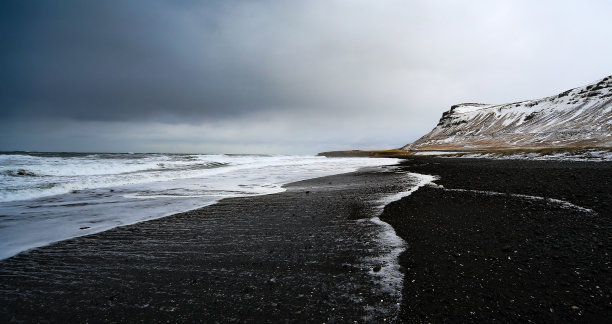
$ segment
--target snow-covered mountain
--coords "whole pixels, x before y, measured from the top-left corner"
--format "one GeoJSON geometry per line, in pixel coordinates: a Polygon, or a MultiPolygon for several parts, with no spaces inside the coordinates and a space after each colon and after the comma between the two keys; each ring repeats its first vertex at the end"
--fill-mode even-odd
{"type": "Polygon", "coordinates": [[[444,113],[437,126],[430,132],[413,143],[406,145],[401,149],[414,151],[423,150],[467,150],[523,148],[574,147],[612,147],[612,75],[586,86],[568,90],[557,95],[540,99],[497,105],[473,103],[466,103],[452,106],[450,110],[444,113]]]}

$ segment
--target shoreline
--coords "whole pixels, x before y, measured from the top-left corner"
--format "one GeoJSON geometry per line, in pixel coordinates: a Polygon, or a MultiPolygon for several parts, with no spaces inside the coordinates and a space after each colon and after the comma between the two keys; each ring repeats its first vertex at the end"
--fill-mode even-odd
{"type": "Polygon", "coordinates": [[[436,157],[465,158],[519,159],[557,160],[558,161],[570,160],[583,161],[612,161],[612,148],[608,147],[586,147],[582,146],[578,147],[565,146],[555,147],[492,147],[470,148],[457,148],[453,146],[441,146],[439,147],[411,148],[407,149],[400,148],[396,149],[378,150],[352,150],[330,151],[318,153],[317,156],[336,157],[375,157],[398,158],[404,159],[413,157],[428,156],[436,157]]]}
{"type": "Polygon", "coordinates": [[[412,180],[399,184],[395,165],[295,182],[285,186],[286,191],[269,195],[225,199],[213,205],[183,213],[60,242],[26,252],[0,262],[0,320],[7,322],[12,319],[29,321],[80,322],[93,320],[127,322],[180,322],[217,321],[224,322],[331,321],[381,321],[392,318],[399,311],[398,302],[401,285],[393,283],[393,276],[401,275],[398,265],[384,259],[390,248],[377,240],[385,228],[371,221],[378,207],[379,200],[410,187],[412,180]]]}
{"type": "MultiPolygon", "coordinates": [[[[85,160],[66,158],[60,154],[63,176],[40,177],[35,175],[50,173],[48,162],[37,160],[37,166],[28,168],[24,161],[16,162],[9,173],[9,182],[14,181],[16,190],[9,190],[14,195],[26,194],[25,198],[0,202],[0,260],[30,249],[45,246],[59,241],[98,233],[117,227],[168,216],[204,207],[215,203],[224,198],[276,193],[284,191],[283,185],[298,181],[322,176],[352,172],[366,166],[392,164],[392,160],[387,159],[357,158],[348,160],[309,156],[247,157],[238,158],[203,155],[174,157],[170,155],[141,157],[135,160],[124,154],[117,154],[125,158],[93,157],[88,153],[85,160]],[[92,164],[97,168],[107,170],[109,174],[102,176],[83,175],[65,180],[65,174],[83,169],[78,163],[92,164]],[[29,191],[25,189],[32,186],[58,188],[64,180],[73,185],[80,181],[86,183],[76,189],[60,188],[66,192],[51,195],[46,189],[29,191]],[[120,181],[118,170],[137,170],[120,181]],[[159,167],[161,163],[164,168],[149,174],[147,168],[152,166],[159,167]],[[130,184],[132,177],[143,181],[130,184]],[[175,165],[166,165],[170,158],[175,165]],[[105,183],[101,188],[94,184],[105,183]],[[183,173],[184,168],[190,169],[183,173]],[[32,195],[31,199],[24,199],[32,195]]],[[[4,199],[7,189],[3,188],[0,193],[4,199]]]]}
{"type": "Polygon", "coordinates": [[[133,322],[191,321],[262,322],[293,321],[380,321],[385,318],[399,322],[469,322],[518,321],[555,322],[582,321],[604,322],[612,316],[610,292],[611,202],[612,162],[591,162],[461,159],[426,157],[412,157],[381,172],[365,169],[356,172],[301,181],[286,185],[286,191],[270,195],[224,199],[216,205],[52,244],[0,261],[0,319],[7,322],[12,319],[32,321],[81,322],[87,320],[133,322]],[[387,251],[376,250],[382,228],[374,222],[377,214],[405,243],[397,265],[381,262],[380,253],[398,252],[397,246],[387,246],[387,251]],[[397,181],[407,173],[436,176],[435,185],[426,185],[399,200],[387,204],[381,213],[376,204],[384,197],[406,194],[407,187],[397,181]],[[396,268],[403,277],[401,300],[384,288],[394,284],[380,279],[380,275],[396,268]]]}

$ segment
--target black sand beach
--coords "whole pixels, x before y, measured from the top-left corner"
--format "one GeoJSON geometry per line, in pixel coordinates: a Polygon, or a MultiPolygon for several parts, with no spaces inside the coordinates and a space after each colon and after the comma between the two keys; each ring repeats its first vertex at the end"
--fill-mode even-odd
{"type": "Polygon", "coordinates": [[[406,322],[477,322],[482,323],[509,322],[560,323],[567,322],[612,323],[612,239],[612,186],[612,163],[533,161],[508,160],[502,161],[465,159],[425,158],[408,159],[404,164],[408,171],[441,176],[436,183],[445,187],[424,187],[405,199],[387,206],[381,218],[394,226],[398,234],[408,242],[410,248],[400,257],[405,273],[401,319],[406,322]],[[562,200],[568,203],[526,197],[521,195],[537,196],[562,200]],[[476,191],[457,191],[448,189],[463,189],[476,191]]]}
{"type": "Polygon", "coordinates": [[[392,225],[409,246],[399,259],[405,276],[400,310],[395,307],[399,300],[378,276],[378,263],[370,261],[380,250],[375,240],[380,227],[366,220],[377,213],[374,201],[410,186],[402,173],[369,170],[293,183],[284,194],[228,199],[202,209],[57,243],[0,262],[0,322],[293,322],[380,322],[386,319],[401,322],[571,322],[602,323],[611,322],[611,252],[612,162],[501,161],[415,157],[404,161],[399,170],[440,176],[436,186],[425,186],[408,197],[387,206],[381,218],[392,225]]]}

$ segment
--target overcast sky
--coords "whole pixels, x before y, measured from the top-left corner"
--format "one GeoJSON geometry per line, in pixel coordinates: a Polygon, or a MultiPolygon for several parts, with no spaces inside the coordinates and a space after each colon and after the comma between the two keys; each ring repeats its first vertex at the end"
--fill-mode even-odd
{"type": "Polygon", "coordinates": [[[103,0],[99,1],[4,1],[0,2],[0,150],[60,151],[313,154],[323,150],[393,148],[409,143],[432,129],[444,111],[454,104],[464,102],[504,103],[547,96],[612,75],[612,1],[431,1],[330,1],[156,1],[103,0]]]}

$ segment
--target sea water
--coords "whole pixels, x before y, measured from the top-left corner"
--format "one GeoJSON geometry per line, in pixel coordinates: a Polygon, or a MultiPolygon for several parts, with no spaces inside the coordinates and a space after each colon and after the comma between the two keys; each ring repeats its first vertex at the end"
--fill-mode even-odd
{"type": "Polygon", "coordinates": [[[224,198],[268,194],[284,191],[282,184],[323,176],[354,171],[362,167],[395,164],[397,160],[385,158],[332,158],[309,156],[194,154],[147,154],[27,153],[0,153],[0,260],[26,250],[62,240],[99,232],[120,226],[158,218],[212,204],[224,198]]]}

